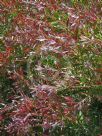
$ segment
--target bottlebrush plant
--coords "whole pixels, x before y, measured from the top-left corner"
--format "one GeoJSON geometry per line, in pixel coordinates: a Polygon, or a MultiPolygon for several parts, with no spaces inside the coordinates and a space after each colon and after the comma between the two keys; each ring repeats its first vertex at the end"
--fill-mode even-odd
{"type": "MultiPolygon", "coordinates": [[[[93,100],[93,97],[98,98],[101,102],[102,78],[102,33],[101,29],[102,20],[101,16],[102,10],[102,3],[100,0],[92,1],[83,1],[72,0],[68,1],[56,0],[17,0],[0,0],[0,29],[1,33],[0,34],[0,131],[1,135],[15,135],[19,136],[34,135],[49,135],[53,134],[53,128],[59,127],[63,130],[68,120],[72,124],[78,125],[78,117],[77,113],[81,111],[88,117],[88,108],[93,100]]],[[[90,119],[87,119],[85,118],[86,123],[90,123],[90,119]]],[[[80,123],[83,123],[84,119],[82,119],[80,123]]],[[[64,132],[60,130],[60,135],[64,132]]],[[[85,115],[81,114],[81,118],[85,115]]],[[[73,134],[69,131],[69,135],[73,134]]],[[[86,129],[85,134],[88,133],[86,129]]],[[[100,123],[98,128],[100,129],[100,123]]],[[[101,132],[99,131],[97,135],[101,132]]]]}

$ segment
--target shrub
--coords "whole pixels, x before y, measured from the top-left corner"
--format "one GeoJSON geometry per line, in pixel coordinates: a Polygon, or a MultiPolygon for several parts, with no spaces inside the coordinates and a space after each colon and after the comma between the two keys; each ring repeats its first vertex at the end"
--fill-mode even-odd
{"type": "MultiPolygon", "coordinates": [[[[101,104],[102,72],[102,50],[101,13],[102,2],[100,0],[92,1],[83,1],[71,0],[70,2],[58,0],[48,0],[50,1],[42,0],[29,1],[19,0],[9,0],[11,1],[0,0],[1,13],[0,18],[1,23],[0,26],[0,92],[1,95],[0,100],[0,123],[1,127],[0,130],[1,135],[28,135],[32,134],[39,135],[86,135],[96,135],[100,134],[101,124],[97,125],[96,121],[94,125],[89,128],[87,118],[91,119],[90,115],[93,111],[88,110],[94,98],[99,100],[101,104]],[[83,120],[80,125],[78,117],[80,113],[83,120]],[[95,133],[89,132],[93,128],[95,133]],[[79,129],[81,125],[83,129],[79,129]]],[[[100,115],[95,113],[98,118],[100,115]]]]}

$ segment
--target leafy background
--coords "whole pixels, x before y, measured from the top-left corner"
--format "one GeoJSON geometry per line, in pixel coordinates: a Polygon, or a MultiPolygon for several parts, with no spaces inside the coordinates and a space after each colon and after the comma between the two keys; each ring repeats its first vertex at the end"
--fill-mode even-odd
{"type": "Polygon", "coordinates": [[[97,136],[101,135],[102,127],[102,62],[102,8],[102,4],[101,0],[91,0],[87,1],[81,0],[80,1],[76,0],[65,1],[57,0],[38,0],[34,1],[12,0],[9,1],[5,0],[0,0],[0,72],[0,132],[2,136],[10,135],[25,136],[29,135],[48,136],[50,135],[55,136],[59,135],[72,136],[97,136]]]}

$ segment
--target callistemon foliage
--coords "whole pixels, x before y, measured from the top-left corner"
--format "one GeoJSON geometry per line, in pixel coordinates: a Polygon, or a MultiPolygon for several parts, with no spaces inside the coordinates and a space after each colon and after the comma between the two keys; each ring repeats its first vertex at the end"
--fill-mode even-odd
{"type": "Polygon", "coordinates": [[[86,109],[82,107],[84,106],[87,108],[93,96],[101,100],[102,102],[102,97],[100,96],[102,91],[101,87],[102,83],[102,4],[101,0],[91,0],[87,1],[81,0],[82,1],[74,0],[6,0],[0,0],[0,131],[1,135],[19,136],[34,135],[44,135],[49,136],[53,128],[57,126],[64,127],[67,120],[73,123],[77,123],[77,117],[76,115],[79,110],[86,109]],[[82,105],[80,104],[86,100],[85,104],[82,105]],[[74,96],[77,91],[78,93],[77,97],[74,96]]]}

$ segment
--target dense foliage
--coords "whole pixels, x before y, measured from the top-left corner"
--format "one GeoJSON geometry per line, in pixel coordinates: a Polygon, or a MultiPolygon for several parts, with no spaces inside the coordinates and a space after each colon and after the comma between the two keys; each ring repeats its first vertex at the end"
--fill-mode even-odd
{"type": "Polygon", "coordinates": [[[100,136],[102,133],[102,1],[100,0],[29,0],[0,0],[0,135],[3,136],[38,136],[100,136]]]}

